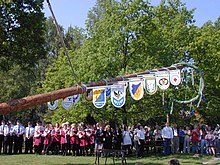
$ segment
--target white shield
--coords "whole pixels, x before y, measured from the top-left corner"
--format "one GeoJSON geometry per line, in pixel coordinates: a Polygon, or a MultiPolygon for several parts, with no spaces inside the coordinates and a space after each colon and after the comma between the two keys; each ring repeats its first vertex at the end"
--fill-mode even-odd
{"type": "Polygon", "coordinates": [[[123,85],[117,85],[119,86],[112,87],[111,90],[111,101],[114,106],[118,108],[122,107],[125,103],[126,95],[126,87],[123,85]]]}
{"type": "Polygon", "coordinates": [[[158,87],[162,90],[164,90],[168,89],[170,85],[169,76],[169,72],[167,71],[159,71],[161,72],[157,73],[157,75],[156,79],[158,87]]]}
{"type": "Polygon", "coordinates": [[[152,95],[156,93],[157,89],[157,87],[156,78],[154,77],[148,77],[150,78],[145,78],[145,90],[148,94],[152,95]]]}
{"type": "Polygon", "coordinates": [[[93,103],[96,108],[101,108],[105,105],[106,101],[106,92],[105,88],[100,88],[102,89],[93,89],[93,103]]]}
{"type": "Polygon", "coordinates": [[[179,69],[175,70],[170,70],[170,83],[175,86],[178,86],[181,82],[181,74],[179,69]]]}
{"type": "Polygon", "coordinates": [[[66,110],[67,108],[67,110],[71,108],[73,104],[73,96],[71,96],[64,98],[62,101],[62,105],[66,110]]]}
{"type": "Polygon", "coordinates": [[[47,102],[48,107],[49,109],[54,110],[58,107],[58,100],[54,100],[56,101],[47,102]]]}
{"type": "Polygon", "coordinates": [[[134,100],[139,100],[143,97],[144,93],[143,86],[143,81],[141,80],[137,81],[129,82],[129,89],[131,96],[134,100]]]}

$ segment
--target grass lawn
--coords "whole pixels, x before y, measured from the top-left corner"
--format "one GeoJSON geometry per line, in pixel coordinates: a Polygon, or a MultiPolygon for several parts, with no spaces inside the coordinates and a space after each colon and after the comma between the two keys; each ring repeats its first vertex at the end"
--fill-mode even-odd
{"type": "MultiPolygon", "coordinates": [[[[22,154],[20,155],[0,155],[0,165],[85,165],[94,164],[95,160],[95,157],[78,157],[66,156],[40,155],[28,155],[22,154]]],[[[154,155],[150,155],[148,156],[143,157],[145,158],[128,157],[126,160],[128,165],[133,165],[137,163],[144,165],[167,165],[169,160],[173,158],[177,158],[180,162],[181,165],[189,165],[206,163],[209,164],[218,164],[220,165],[220,158],[213,158],[209,156],[197,157],[193,157],[193,155],[172,155],[168,156],[154,155]]],[[[121,164],[121,160],[120,158],[116,158],[115,160],[115,164],[117,165],[121,164]]],[[[113,164],[113,159],[108,157],[107,164],[113,164]]],[[[102,165],[106,162],[104,158],[100,158],[100,165],[102,165]]]]}

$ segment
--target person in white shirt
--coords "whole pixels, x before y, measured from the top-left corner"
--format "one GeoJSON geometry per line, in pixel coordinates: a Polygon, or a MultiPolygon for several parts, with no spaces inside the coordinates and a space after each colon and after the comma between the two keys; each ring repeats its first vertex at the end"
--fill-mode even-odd
{"type": "Polygon", "coordinates": [[[123,143],[123,150],[125,150],[126,151],[128,155],[132,153],[131,148],[132,142],[132,138],[131,140],[132,135],[130,131],[128,129],[127,125],[124,125],[124,129],[122,133],[123,143]]]}
{"type": "Polygon", "coordinates": [[[15,134],[14,137],[14,154],[17,154],[19,150],[19,154],[22,154],[22,145],[24,140],[23,136],[25,133],[25,127],[21,124],[20,120],[17,120],[17,125],[14,126],[13,133],[15,134]]]}
{"type": "Polygon", "coordinates": [[[7,128],[7,125],[6,125],[4,120],[1,121],[0,132],[0,155],[3,149],[4,151],[5,146],[4,139],[4,130],[8,129],[7,128]]]}
{"type": "Polygon", "coordinates": [[[4,154],[10,154],[10,155],[12,154],[13,140],[13,127],[14,127],[11,120],[8,120],[7,126],[6,128],[8,129],[4,129],[4,144],[5,142],[4,154]],[[9,151],[8,149],[9,146],[9,151]]]}
{"type": "Polygon", "coordinates": [[[31,122],[28,122],[28,125],[25,130],[25,154],[27,154],[30,150],[31,155],[33,152],[33,143],[34,129],[32,126],[31,122]]]}
{"type": "Polygon", "coordinates": [[[142,157],[144,152],[145,138],[144,129],[142,125],[138,125],[137,138],[138,136],[138,157],[142,157]]]}
{"type": "Polygon", "coordinates": [[[178,130],[177,125],[175,122],[173,125],[172,131],[173,129],[173,138],[171,142],[172,144],[172,153],[178,153],[179,151],[179,128],[178,130]]]}
{"type": "Polygon", "coordinates": [[[171,139],[173,139],[173,131],[171,127],[169,126],[169,122],[166,122],[166,126],[162,129],[162,137],[164,142],[164,146],[163,150],[164,148],[163,154],[166,155],[170,154],[170,149],[171,139]]]}

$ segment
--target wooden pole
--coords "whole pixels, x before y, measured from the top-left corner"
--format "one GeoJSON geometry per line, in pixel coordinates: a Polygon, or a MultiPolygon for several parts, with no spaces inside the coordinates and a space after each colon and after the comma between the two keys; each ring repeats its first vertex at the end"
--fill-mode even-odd
{"type": "MultiPolygon", "coordinates": [[[[83,84],[67,88],[53,91],[47,93],[39,94],[18,99],[10,101],[3,103],[0,104],[0,115],[8,114],[8,113],[19,110],[27,108],[45,103],[51,101],[67,97],[72,95],[85,93],[86,92],[86,88],[83,86],[90,87],[95,87],[109,85],[119,81],[122,81],[127,78],[133,78],[138,76],[139,75],[150,74],[150,71],[147,70],[147,71],[131,74],[119,77],[114,78],[107,80],[107,85],[105,80],[97,81],[99,82],[94,82],[84,85],[83,84]]],[[[178,66],[174,66],[163,68],[157,69],[158,71],[169,70],[182,69],[183,67],[183,65],[176,65],[178,66]]]]}

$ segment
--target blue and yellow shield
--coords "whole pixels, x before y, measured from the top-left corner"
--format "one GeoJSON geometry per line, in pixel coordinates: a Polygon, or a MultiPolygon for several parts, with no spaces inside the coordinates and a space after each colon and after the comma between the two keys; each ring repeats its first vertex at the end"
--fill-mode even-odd
{"type": "Polygon", "coordinates": [[[100,88],[102,89],[93,89],[93,103],[96,108],[101,108],[105,105],[106,101],[106,92],[105,88],[100,88]]]}
{"type": "Polygon", "coordinates": [[[144,93],[143,82],[142,80],[139,81],[129,82],[129,89],[131,97],[135,100],[139,100],[143,97],[144,93]]]}

